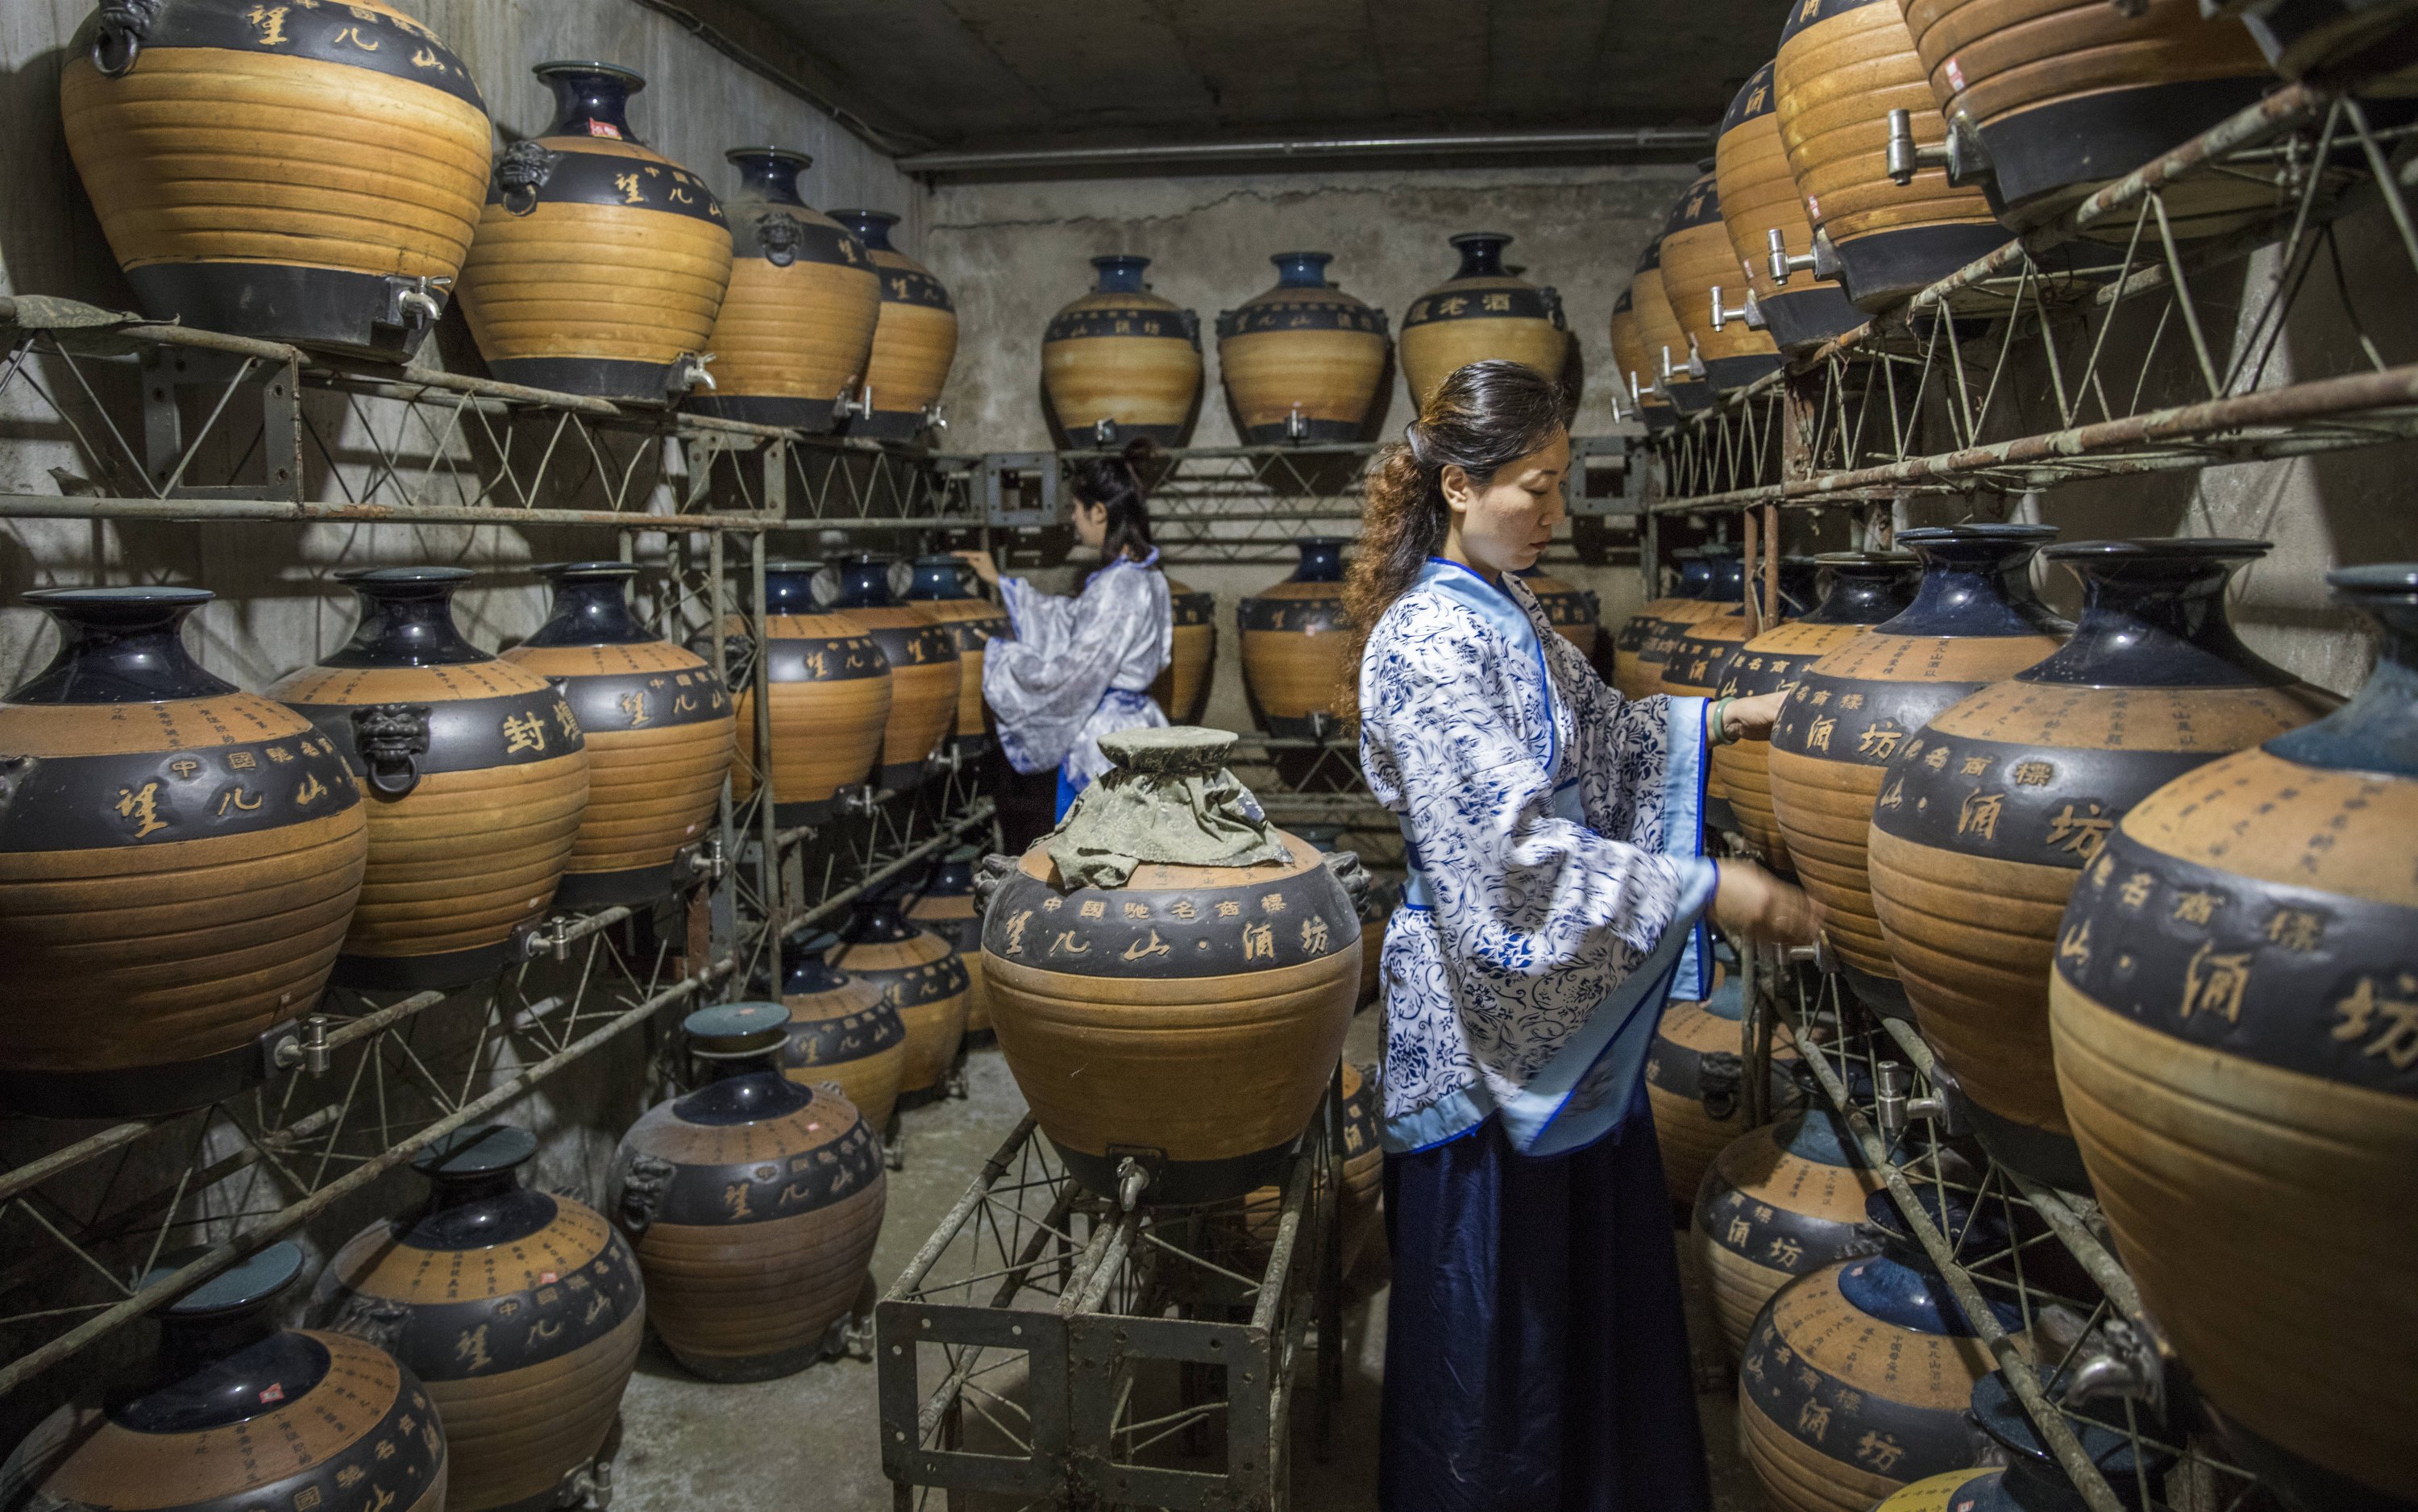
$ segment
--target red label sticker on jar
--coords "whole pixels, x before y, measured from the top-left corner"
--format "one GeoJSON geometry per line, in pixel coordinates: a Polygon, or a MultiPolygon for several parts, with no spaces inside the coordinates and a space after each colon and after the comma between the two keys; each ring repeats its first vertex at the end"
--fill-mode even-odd
{"type": "Polygon", "coordinates": [[[1961,93],[1967,86],[1966,81],[1956,57],[1951,56],[1943,64],[1943,71],[1952,89],[1961,93]]]}
{"type": "Polygon", "coordinates": [[[1821,214],[1817,196],[1808,194],[1806,198],[1806,202],[1809,219],[1819,221],[1821,214]]]}
{"type": "Polygon", "coordinates": [[[263,1405],[283,1401],[284,1395],[281,1383],[273,1382],[258,1393],[258,1399],[263,1405]]]}
{"type": "Polygon", "coordinates": [[[549,1285],[558,1282],[558,1274],[554,1271],[548,1270],[541,1272],[539,1279],[541,1285],[549,1285]]]}
{"type": "Polygon", "coordinates": [[[618,128],[609,123],[594,120],[588,122],[589,132],[592,136],[621,140],[623,135],[618,128]]]}

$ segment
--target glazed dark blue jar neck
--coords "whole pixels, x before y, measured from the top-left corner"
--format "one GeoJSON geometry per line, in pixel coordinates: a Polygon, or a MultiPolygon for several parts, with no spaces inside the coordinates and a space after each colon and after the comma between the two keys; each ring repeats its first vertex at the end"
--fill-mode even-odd
{"type": "Polygon", "coordinates": [[[1486,234],[1467,234],[1451,238],[1451,242],[1460,252],[1461,262],[1455,279],[1506,276],[1502,260],[1503,251],[1512,238],[1507,236],[1486,234]]]}
{"type": "Polygon", "coordinates": [[[1712,570],[1710,564],[1700,557],[1684,559],[1680,567],[1680,581],[1676,596],[1683,599],[1701,600],[1709,597],[1712,581],[1712,570]]]}
{"type": "Polygon", "coordinates": [[[788,949],[782,982],[782,991],[787,995],[801,996],[823,993],[844,986],[851,980],[846,973],[828,965],[821,956],[834,939],[817,948],[793,945],[788,949]]]}
{"type": "Polygon", "coordinates": [[[640,144],[627,119],[628,97],[644,84],[635,75],[619,71],[574,66],[543,66],[533,71],[553,89],[556,99],[556,116],[544,134],[550,136],[603,136],[640,144]],[[603,132],[593,129],[600,125],[609,129],[603,132]]]}
{"type": "Polygon", "coordinates": [[[2028,584],[2028,568],[2040,546],[2056,536],[2054,527],[1995,525],[1901,531],[1898,543],[1917,553],[1924,573],[1909,607],[1878,628],[1883,634],[1929,636],[2000,636],[2063,634],[2068,627],[2042,603],[2028,584]]]}
{"type": "Polygon", "coordinates": [[[889,560],[877,557],[856,557],[844,562],[839,569],[840,584],[835,606],[841,608],[874,608],[889,606],[894,603],[889,585],[889,560]]]}
{"type": "Polygon", "coordinates": [[[274,1297],[265,1297],[251,1306],[206,1318],[185,1319],[163,1314],[157,1354],[133,1389],[117,1396],[108,1405],[108,1416],[125,1427],[145,1433],[193,1433],[231,1426],[303,1397],[325,1378],[331,1362],[326,1346],[303,1335],[278,1330],[271,1318],[274,1297]]]}
{"type": "Polygon", "coordinates": [[[2381,633],[2375,669],[2349,701],[2324,719],[2267,741],[2265,751],[2309,766],[2418,778],[2418,594],[2364,593],[2342,584],[2337,576],[2338,597],[2374,620],[2381,633]]]}
{"type": "Polygon", "coordinates": [[[905,597],[911,600],[927,601],[967,599],[973,597],[965,588],[963,563],[956,557],[944,556],[918,557],[913,565],[911,582],[905,597]]]}
{"type": "Polygon", "coordinates": [[[1289,252],[1275,255],[1271,260],[1278,270],[1278,286],[1289,288],[1324,288],[1329,286],[1323,270],[1332,260],[1332,254],[1321,252],[1289,252]]]}
{"type": "Polygon", "coordinates": [[[726,154],[726,160],[740,169],[741,177],[740,197],[777,206],[800,208],[806,207],[798,189],[799,176],[811,161],[805,155],[776,149],[738,149],[726,154]]]}
{"type": "Polygon", "coordinates": [[[912,938],[918,931],[903,918],[900,900],[893,895],[867,900],[861,906],[843,939],[848,945],[894,943],[912,938]]]}
{"type": "Polygon", "coordinates": [[[47,668],[8,695],[8,702],[42,705],[111,704],[218,696],[238,692],[236,686],[208,673],[193,661],[180,637],[183,619],[211,596],[202,590],[67,590],[27,596],[57,623],[63,643],[47,668]]]}
{"type": "Polygon", "coordinates": [[[1900,565],[1877,560],[1870,562],[1830,564],[1830,586],[1818,605],[1799,622],[1810,624],[1878,624],[1895,617],[1908,606],[1909,597],[1900,565]]]}
{"type": "Polygon", "coordinates": [[[1291,581],[1317,583],[1340,583],[1344,577],[1343,549],[1346,542],[1339,538],[1312,537],[1297,541],[1300,561],[1291,577],[1291,581]]]}
{"type": "Polygon", "coordinates": [[[698,1075],[711,1078],[703,1086],[675,1101],[674,1114],[685,1123],[709,1125],[726,1125],[754,1123],[788,1116],[809,1106],[815,1100],[808,1087],[790,1080],[780,1071],[780,1043],[758,1054],[697,1060],[698,1075]]]}
{"type": "Polygon", "coordinates": [[[769,615],[804,616],[817,613],[812,582],[820,571],[819,563],[769,564],[765,572],[765,595],[764,612],[769,615]]]}
{"type": "Polygon", "coordinates": [[[458,579],[363,579],[349,583],[360,599],[360,618],[354,634],[343,648],[322,659],[322,664],[336,667],[387,667],[444,665],[486,662],[494,659],[462,636],[452,618],[451,603],[458,579]]]}
{"type": "Polygon", "coordinates": [[[889,229],[900,218],[893,213],[858,209],[845,209],[825,212],[834,220],[839,222],[861,240],[869,252],[894,251],[889,236],[889,229]]]}
{"type": "Polygon", "coordinates": [[[415,1247],[450,1250],[482,1248],[528,1236],[552,1222],[557,1208],[552,1197],[521,1186],[516,1166],[466,1172],[424,1172],[432,1184],[426,1203],[412,1219],[405,1235],[415,1247]]]}
{"type": "Polygon", "coordinates": [[[2263,543],[2242,542],[2237,552],[2224,552],[2219,543],[2202,541],[2173,543],[2090,542],[2073,548],[2051,548],[2045,556],[2074,572],[2084,584],[2085,604],[2067,645],[2014,677],[2016,681],[2113,687],[2277,686],[2292,681],[2291,675],[2261,660],[2237,638],[2225,608],[2225,588],[2239,566],[2263,553],[2263,543]]]}
{"type": "Polygon", "coordinates": [[[1744,564],[1740,557],[1731,555],[1716,555],[1706,558],[1709,580],[1702,597],[1711,601],[1738,602],[1742,600],[1745,580],[1744,564]]]}
{"type": "Polygon", "coordinates": [[[1798,1158],[1831,1167],[1847,1168],[1863,1164],[1860,1151],[1851,1151],[1849,1134],[1831,1109],[1815,1107],[1802,1112],[1779,1140],[1782,1149],[1798,1158]]]}
{"type": "Polygon", "coordinates": [[[1809,561],[1783,560],[1779,570],[1780,612],[1784,618],[1800,619],[1818,602],[1820,568],[1809,561]]]}
{"type": "Polygon", "coordinates": [[[1113,254],[1094,257],[1091,261],[1098,273],[1094,292],[1135,294],[1146,292],[1143,277],[1151,258],[1128,254],[1113,254]]]}
{"type": "Polygon", "coordinates": [[[952,856],[943,859],[933,867],[923,889],[926,896],[970,896],[973,891],[973,863],[972,859],[952,856]]]}
{"type": "Polygon", "coordinates": [[[524,644],[540,647],[638,644],[655,639],[631,614],[624,587],[635,574],[631,568],[614,564],[557,569],[548,573],[554,583],[554,599],[549,618],[524,644]]]}

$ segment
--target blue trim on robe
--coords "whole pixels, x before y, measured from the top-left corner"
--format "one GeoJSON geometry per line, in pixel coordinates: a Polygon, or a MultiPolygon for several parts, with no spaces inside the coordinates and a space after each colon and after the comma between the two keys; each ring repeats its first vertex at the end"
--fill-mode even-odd
{"type": "MultiPolygon", "coordinates": [[[[1676,989],[1686,1001],[1708,997],[1709,946],[1703,917],[1719,879],[1716,870],[1702,859],[1703,820],[1708,762],[1702,730],[1706,699],[1669,696],[1669,726],[1695,732],[1692,740],[1670,740],[1662,797],[1665,834],[1688,848],[1666,853],[1698,862],[1674,916],[1691,921],[1687,928],[1668,930],[1638,969],[1612,990],[1582,1027],[1524,1087],[1505,1101],[1496,1099],[1484,1077],[1414,1114],[1385,1121],[1380,1143],[1387,1153],[1411,1153],[1465,1137],[1493,1113],[1519,1152],[1532,1156],[1566,1153],[1595,1143],[1619,1127],[1642,1094],[1645,1056],[1663,1010],[1676,989]]],[[[1530,649],[1539,680],[1548,731],[1545,771],[1557,784],[1550,804],[1555,817],[1586,826],[1579,783],[1560,783],[1558,736],[1553,725],[1552,686],[1535,625],[1507,593],[1464,564],[1432,557],[1418,577],[1475,611],[1516,645],[1530,649]]],[[[1412,868],[1401,906],[1416,912],[1432,909],[1424,880],[1416,868],[1416,850],[1406,817],[1401,823],[1412,868]]]]}

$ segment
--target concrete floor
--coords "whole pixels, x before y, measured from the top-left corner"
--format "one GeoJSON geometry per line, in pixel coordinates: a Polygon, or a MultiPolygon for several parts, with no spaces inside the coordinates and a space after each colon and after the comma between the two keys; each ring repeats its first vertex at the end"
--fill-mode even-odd
{"type": "MultiPolygon", "coordinates": [[[[713,1385],[689,1377],[650,1339],[623,1402],[624,1437],[616,1480],[615,1512],[890,1512],[894,1493],[879,1464],[875,1367],[853,1359],[825,1363],[778,1382],[713,1385]]],[[[872,1268],[882,1286],[897,1275],[1024,1112],[1022,1097],[995,1048],[969,1057],[969,1096],[906,1114],[907,1166],[890,1176],[887,1215],[872,1268]]],[[[1293,1445],[1293,1504],[1308,1512],[1373,1512],[1376,1423],[1385,1335],[1383,1256],[1363,1257],[1345,1325],[1346,1378],[1331,1454],[1320,1463],[1305,1410],[1297,1414],[1293,1445]]],[[[1687,1267],[1701,1385],[1716,1388],[1699,1398],[1713,1459],[1717,1512],[1756,1512],[1762,1504],[1736,1451],[1734,1391],[1698,1277],[1687,1267]]],[[[1363,1062],[1376,1059],[1376,1015],[1357,1017],[1346,1053],[1363,1062]]]]}

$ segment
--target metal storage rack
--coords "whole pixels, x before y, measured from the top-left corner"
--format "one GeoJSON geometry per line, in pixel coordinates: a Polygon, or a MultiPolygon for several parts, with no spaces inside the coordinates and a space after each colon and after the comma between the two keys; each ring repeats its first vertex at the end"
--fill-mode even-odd
{"type": "MultiPolygon", "coordinates": [[[[673,1008],[754,988],[777,963],[777,942],[992,822],[992,805],[955,764],[913,791],[863,793],[821,831],[774,829],[769,780],[746,803],[723,802],[718,832],[691,887],[654,909],[610,909],[546,917],[527,937],[526,959],[473,988],[394,998],[330,990],[256,1090],[207,1108],[91,1128],[0,1116],[0,1412],[23,1415],[125,1324],[238,1259],[320,1218],[450,1130],[499,1114],[573,1065],[618,1051],[636,1097],[673,1008]],[[165,1251],[198,1240],[209,1247],[168,1277],[138,1290],[137,1278],[165,1251]]],[[[929,528],[965,507],[967,481],[919,454],[445,374],[349,365],[285,346],[143,321],[60,299],[0,298],[0,402],[75,448],[81,475],[54,471],[61,494],[0,493],[0,516],[90,520],[564,527],[611,531],[625,560],[650,532],[664,539],[650,612],[667,638],[761,636],[760,593],[768,531],[810,515],[929,528]],[[742,574],[756,590],[732,603],[728,584],[742,574]]],[[[765,710],[763,664],[743,655],[725,663],[765,710]]],[[[760,713],[750,739],[760,755],[770,733],[760,713]]]]}

